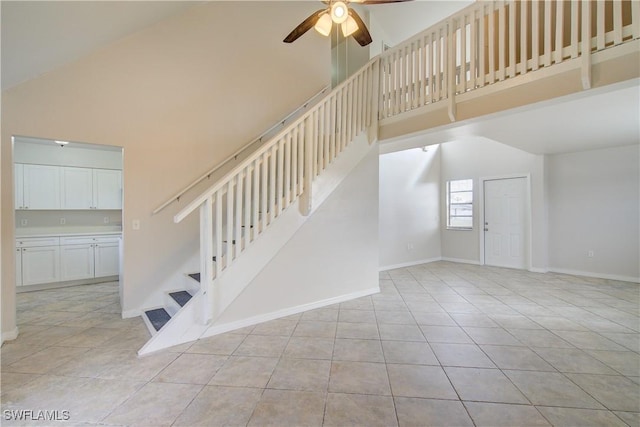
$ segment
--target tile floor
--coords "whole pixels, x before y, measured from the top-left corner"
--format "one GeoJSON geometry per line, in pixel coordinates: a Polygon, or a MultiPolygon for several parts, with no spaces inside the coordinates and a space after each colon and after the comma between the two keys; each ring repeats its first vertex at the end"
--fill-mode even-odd
{"type": "MultiPolygon", "coordinates": [[[[640,426],[640,288],[638,284],[438,262],[380,273],[381,293],[179,346],[149,357],[137,358],[136,353],[149,336],[140,318],[120,320],[116,283],[18,294],[20,338],[1,347],[2,425],[25,424],[6,419],[12,409],[68,411],[72,425],[162,425],[185,426],[243,425],[477,426],[553,425],[558,426],[640,426]]],[[[39,420],[35,425],[50,425],[39,420]]]]}

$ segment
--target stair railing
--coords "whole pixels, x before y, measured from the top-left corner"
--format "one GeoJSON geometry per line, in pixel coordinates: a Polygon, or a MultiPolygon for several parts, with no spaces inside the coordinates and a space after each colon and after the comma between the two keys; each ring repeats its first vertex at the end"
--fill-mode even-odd
{"type": "Polygon", "coordinates": [[[281,214],[295,202],[299,200],[301,213],[307,216],[311,209],[313,179],[322,173],[360,133],[370,127],[376,118],[377,68],[378,62],[375,58],[359,71],[337,87],[321,101],[287,126],[174,216],[174,222],[178,223],[197,210],[200,217],[200,257],[201,289],[206,295],[205,323],[215,317],[221,311],[214,299],[214,278],[218,277],[237,260],[253,241],[266,231],[281,214]]]}
{"type": "Polygon", "coordinates": [[[264,132],[236,151],[214,167],[203,174],[155,209],[151,215],[155,215],[171,204],[180,200],[186,193],[206,179],[210,179],[213,174],[230,162],[237,159],[239,155],[246,151],[253,146],[266,140],[271,133],[275,131],[278,127],[284,127],[291,119],[300,114],[300,112],[312,105],[323,95],[329,91],[331,85],[327,85],[295,110],[286,116],[264,132]]]}
{"type": "Polygon", "coordinates": [[[568,60],[582,57],[581,73],[583,88],[591,88],[591,53],[640,38],[640,2],[615,0],[533,1],[508,1],[479,1],[380,55],[381,69],[380,102],[378,106],[379,119],[389,118],[440,101],[447,100],[450,119],[454,122],[456,113],[455,95],[480,88],[568,60]]]}

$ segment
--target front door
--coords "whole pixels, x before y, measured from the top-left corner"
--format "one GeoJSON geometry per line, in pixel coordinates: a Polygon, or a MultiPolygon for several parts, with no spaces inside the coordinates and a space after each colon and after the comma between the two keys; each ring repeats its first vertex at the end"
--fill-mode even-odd
{"type": "Polygon", "coordinates": [[[485,265],[523,269],[526,268],[525,254],[527,245],[526,220],[526,178],[517,178],[490,180],[484,181],[484,223],[485,265]]]}

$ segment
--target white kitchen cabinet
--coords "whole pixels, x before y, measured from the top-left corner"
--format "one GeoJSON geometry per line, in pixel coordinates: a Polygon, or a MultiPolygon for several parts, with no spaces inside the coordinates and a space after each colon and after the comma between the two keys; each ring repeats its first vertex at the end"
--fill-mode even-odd
{"type": "Polygon", "coordinates": [[[94,257],[94,244],[92,238],[66,238],[62,237],[60,244],[61,272],[61,281],[86,279],[94,277],[94,268],[95,264],[94,257]]]}
{"type": "Polygon", "coordinates": [[[17,249],[21,251],[22,285],[37,285],[43,283],[48,283],[60,281],[60,249],[57,236],[54,238],[46,238],[22,239],[16,242],[17,249]]]}
{"type": "Polygon", "coordinates": [[[15,209],[24,209],[24,180],[23,176],[24,170],[24,165],[16,163],[14,166],[14,175],[15,189],[14,193],[15,199],[15,209]]]}
{"type": "Polygon", "coordinates": [[[23,164],[23,209],[60,209],[60,179],[61,167],[55,166],[23,164]]]}
{"type": "Polygon", "coordinates": [[[61,167],[61,209],[94,209],[94,195],[93,174],[94,170],[89,168],[69,167],[61,167]]]}
{"type": "Polygon", "coordinates": [[[96,239],[97,243],[95,245],[95,277],[101,277],[119,275],[119,239],[107,238],[96,239]]]}
{"type": "Polygon", "coordinates": [[[118,170],[100,169],[93,169],[93,209],[116,210],[122,209],[122,171],[118,170]]]}

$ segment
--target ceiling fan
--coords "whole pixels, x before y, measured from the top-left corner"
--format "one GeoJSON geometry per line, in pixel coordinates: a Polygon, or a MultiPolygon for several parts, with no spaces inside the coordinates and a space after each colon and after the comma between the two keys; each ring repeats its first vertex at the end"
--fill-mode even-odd
{"type": "Polygon", "coordinates": [[[325,36],[329,35],[334,23],[341,26],[342,32],[345,37],[352,36],[362,46],[366,46],[372,42],[371,36],[365,24],[357,12],[348,6],[349,3],[354,3],[368,5],[403,2],[412,0],[322,0],[328,7],[315,12],[307,18],[292,31],[283,41],[286,43],[292,43],[313,27],[321,34],[325,36]]]}

